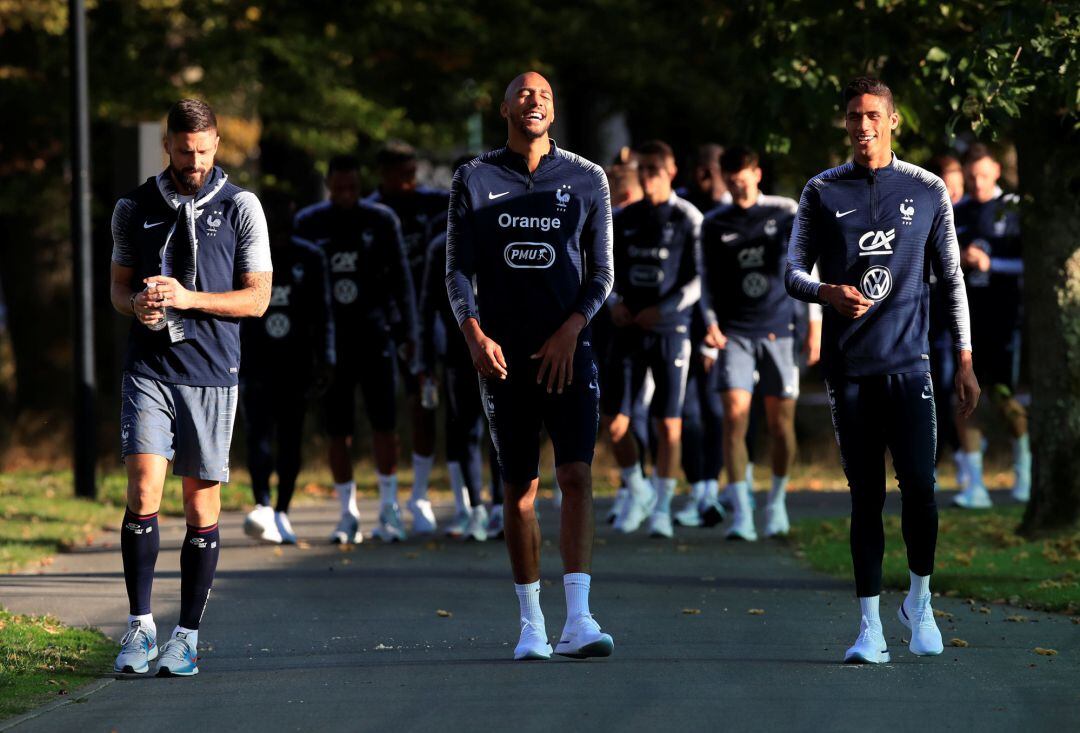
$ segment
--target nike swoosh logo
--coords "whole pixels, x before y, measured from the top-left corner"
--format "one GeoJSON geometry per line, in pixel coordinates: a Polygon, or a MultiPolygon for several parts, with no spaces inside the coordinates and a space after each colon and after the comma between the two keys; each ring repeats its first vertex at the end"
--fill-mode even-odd
{"type": "Polygon", "coordinates": [[[920,398],[927,400],[931,399],[932,395],[933,394],[922,393],[920,398]]]}
{"type": "Polygon", "coordinates": [[[489,191],[488,196],[489,200],[493,200],[509,194],[511,192],[508,191],[497,194],[490,193],[489,191]]]}
{"type": "Polygon", "coordinates": [[[730,242],[738,239],[740,235],[737,233],[726,233],[721,236],[721,240],[724,242],[730,242]]]}
{"type": "Polygon", "coordinates": [[[847,215],[856,211],[858,209],[853,209],[842,213],[837,210],[835,213],[836,218],[841,218],[847,215]]]}
{"type": "Polygon", "coordinates": [[[144,229],[149,229],[165,223],[164,221],[152,223],[147,222],[149,221],[144,221],[143,226],[144,229]]]}

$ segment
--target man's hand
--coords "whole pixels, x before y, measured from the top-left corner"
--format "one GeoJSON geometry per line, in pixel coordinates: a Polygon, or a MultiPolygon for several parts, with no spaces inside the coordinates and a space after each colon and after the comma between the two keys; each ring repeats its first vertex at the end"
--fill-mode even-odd
{"type": "Polygon", "coordinates": [[[726,347],[727,339],[715,322],[707,326],[706,334],[704,340],[705,344],[709,347],[722,350],[726,347]]]}
{"type": "Polygon", "coordinates": [[[632,324],[634,320],[633,314],[624,303],[620,302],[611,307],[611,312],[612,320],[615,326],[620,328],[628,326],[632,324]]]}
{"type": "Polygon", "coordinates": [[[651,331],[654,329],[660,320],[660,312],[658,306],[650,306],[640,311],[634,318],[634,323],[644,330],[651,331]]]}
{"type": "Polygon", "coordinates": [[[991,257],[981,248],[973,244],[965,247],[961,254],[961,264],[964,270],[973,270],[981,272],[988,272],[991,265],[991,257]]]}
{"type": "Polygon", "coordinates": [[[152,290],[137,293],[131,301],[135,317],[142,324],[148,327],[162,320],[165,316],[163,308],[152,305],[151,298],[154,294],[152,290]]]}
{"type": "Polygon", "coordinates": [[[574,313],[567,320],[541,347],[538,352],[532,355],[531,359],[543,359],[537,374],[537,384],[541,384],[547,374],[547,392],[551,394],[554,388],[560,395],[566,386],[572,383],[573,360],[579,334],[586,324],[585,317],[579,313],[574,313]]]}
{"type": "Polygon", "coordinates": [[[469,318],[462,327],[474,366],[479,374],[483,377],[495,377],[505,380],[508,374],[506,361],[500,345],[484,334],[475,318],[469,318]]]}
{"type": "Polygon", "coordinates": [[[959,352],[957,369],[954,382],[958,401],[957,411],[960,417],[967,418],[973,413],[978,403],[981,394],[981,390],[973,370],[972,351],[964,350],[959,352]]]}
{"type": "Polygon", "coordinates": [[[854,287],[849,285],[834,285],[822,283],[820,287],[819,294],[823,301],[829,305],[841,315],[851,319],[857,319],[864,315],[874,303],[866,298],[854,287]]]}
{"type": "Polygon", "coordinates": [[[148,287],[153,286],[149,292],[151,305],[161,308],[169,307],[181,311],[190,309],[194,307],[194,294],[182,286],[180,282],[171,277],[161,276],[148,277],[143,281],[148,287]]]}

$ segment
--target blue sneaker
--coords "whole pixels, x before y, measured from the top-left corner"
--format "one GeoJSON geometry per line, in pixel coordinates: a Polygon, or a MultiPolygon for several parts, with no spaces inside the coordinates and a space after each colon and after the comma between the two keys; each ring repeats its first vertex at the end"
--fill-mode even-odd
{"type": "Polygon", "coordinates": [[[183,676],[192,676],[198,674],[197,659],[197,651],[189,642],[184,632],[176,632],[162,647],[156,673],[158,677],[183,676]]]}
{"type": "Polygon", "coordinates": [[[158,657],[158,648],[156,644],[156,629],[143,626],[139,620],[132,620],[129,629],[121,641],[121,650],[116,659],[113,672],[134,674],[147,672],[149,668],[149,663],[158,657]]]}

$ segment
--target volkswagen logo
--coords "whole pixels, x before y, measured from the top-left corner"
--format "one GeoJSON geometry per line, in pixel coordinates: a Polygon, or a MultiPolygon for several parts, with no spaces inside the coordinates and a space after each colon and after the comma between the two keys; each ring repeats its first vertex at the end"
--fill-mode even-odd
{"type": "Polygon", "coordinates": [[[886,266],[874,266],[865,271],[860,282],[861,291],[867,298],[876,302],[885,299],[890,293],[893,285],[891,271],[886,266]]]}

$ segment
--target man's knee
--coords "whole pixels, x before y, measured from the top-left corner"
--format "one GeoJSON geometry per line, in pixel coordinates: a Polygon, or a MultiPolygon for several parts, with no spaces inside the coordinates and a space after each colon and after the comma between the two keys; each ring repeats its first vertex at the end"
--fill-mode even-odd
{"type": "Polygon", "coordinates": [[[682,418],[663,418],[656,421],[657,433],[660,440],[669,444],[676,444],[680,442],[682,437],[682,418]]]}

